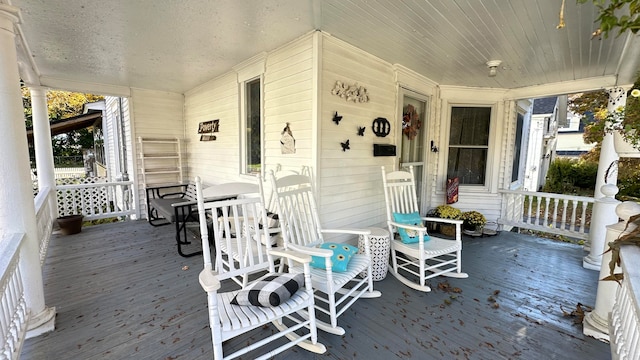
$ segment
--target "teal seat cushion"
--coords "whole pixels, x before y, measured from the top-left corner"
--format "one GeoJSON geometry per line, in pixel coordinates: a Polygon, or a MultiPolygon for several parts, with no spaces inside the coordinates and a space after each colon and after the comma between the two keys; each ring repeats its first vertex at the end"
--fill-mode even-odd
{"type": "MultiPolygon", "coordinates": [[[[404,214],[402,213],[393,213],[393,217],[395,222],[403,224],[410,225],[423,226],[422,220],[418,212],[404,214]]],[[[419,232],[398,227],[398,234],[400,235],[402,243],[408,244],[417,243],[419,240],[419,232]]],[[[430,239],[429,235],[425,233],[423,241],[427,241],[430,239]]]]}
{"type": "MultiPolygon", "coordinates": [[[[353,255],[358,252],[358,248],[347,244],[333,243],[324,243],[319,246],[319,248],[332,250],[333,254],[331,257],[332,271],[337,272],[346,272],[348,264],[353,255]]],[[[312,256],[311,266],[317,268],[325,268],[325,258],[317,256],[312,256]]]]}

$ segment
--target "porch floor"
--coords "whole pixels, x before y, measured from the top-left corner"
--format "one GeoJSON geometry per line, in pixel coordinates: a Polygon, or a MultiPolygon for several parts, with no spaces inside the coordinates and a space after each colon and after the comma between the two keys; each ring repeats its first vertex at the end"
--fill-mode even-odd
{"type": "MultiPolygon", "coordinates": [[[[421,293],[404,286],[390,275],[374,285],[382,294],[381,298],[360,300],[338,320],[348,333],[341,337],[319,331],[319,340],[327,346],[327,354],[315,355],[295,347],[279,355],[276,359],[382,359],[405,358],[430,359],[611,359],[609,345],[583,335],[582,326],[562,313],[575,310],[577,303],[594,306],[598,272],[582,269],[583,249],[578,246],[525,235],[504,232],[495,237],[464,238],[463,270],[470,275],[468,279],[435,278],[431,280],[432,293],[421,293]],[[440,283],[461,289],[461,293],[451,293],[437,288],[440,283]]],[[[202,266],[202,257],[182,258],[177,253],[171,226],[153,227],[143,220],[86,227],[80,234],[67,236],[53,235],[44,269],[46,305],[57,307],[56,331],[25,341],[21,359],[212,359],[205,294],[198,283],[198,274],[202,266]]],[[[236,348],[253,341],[250,336],[225,342],[225,347],[236,348]]]]}

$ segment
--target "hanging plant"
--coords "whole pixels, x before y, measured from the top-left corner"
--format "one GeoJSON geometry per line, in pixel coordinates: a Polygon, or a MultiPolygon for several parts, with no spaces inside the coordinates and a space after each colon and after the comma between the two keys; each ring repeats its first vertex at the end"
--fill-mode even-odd
{"type": "Polygon", "coordinates": [[[403,115],[402,126],[402,130],[409,140],[413,140],[418,133],[421,127],[422,123],[420,119],[420,116],[413,105],[409,104],[404,108],[403,115]]]}

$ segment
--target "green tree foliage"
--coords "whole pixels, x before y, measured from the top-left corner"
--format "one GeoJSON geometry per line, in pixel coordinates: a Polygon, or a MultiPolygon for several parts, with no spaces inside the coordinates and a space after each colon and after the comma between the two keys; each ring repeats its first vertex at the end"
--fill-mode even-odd
{"type": "MultiPolygon", "coordinates": [[[[50,123],[55,123],[70,117],[76,116],[82,114],[83,105],[87,103],[103,100],[104,96],[82,93],[78,93],[56,90],[48,90],[46,95],[48,108],[48,114],[50,123]]],[[[57,135],[52,138],[52,144],[54,156],[77,156],[82,155],[82,149],[93,148],[93,133],[91,128],[71,131],[66,134],[57,135]]],[[[22,94],[25,118],[25,124],[28,128],[32,127],[32,111],[30,90],[26,87],[22,87],[22,94]]]]}
{"type": "Polygon", "coordinates": [[[635,34],[640,30],[640,0],[577,0],[578,3],[583,4],[589,2],[593,2],[598,9],[599,15],[596,21],[599,22],[599,30],[596,34],[601,33],[606,39],[610,32],[617,29],[617,37],[628,30],[635,34]]]}
{"type": "Polygon", "coordinates": [[[563,158],[558,158],[551,163],[547,174],[547,178],[542,191],[547,192],[565,194],[585,194],[592,193],[595,186],[595,181],[598,167],[598,163],[590,161],[569,159],[563,158]]]}

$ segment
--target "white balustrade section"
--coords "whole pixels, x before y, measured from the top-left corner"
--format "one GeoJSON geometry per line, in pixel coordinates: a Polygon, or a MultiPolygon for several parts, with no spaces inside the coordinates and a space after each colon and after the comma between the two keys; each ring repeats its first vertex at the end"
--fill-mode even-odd
{"type": "Polygon", "coordinates": [[[20,251],[21,245],[24,239],[24,234],[5,234],[0,237],[0,272],[1,276],[0,281],[0,335],[1,339],[0,350],[0,359],[19,359],[26,333],[27,323],[29,319],[29,315],[27,310],[23,284],[18,265],[20,257],[20,251]]]}
{"type": "Polygon", "coordinates": [[[112,217],[127,216],[134,213],[132,188],[133,186],[133,181],[107,182],[102,182],[61,185],[56,186],[56,194],[59,216],[78,214],[83,214],[86,220],[92,220],[112,217]]]}
{"type": "Polygon", "coordinates": [[[588,230],[586,226],[587,208],[596,201],[591,197],[578,196],[550,193],[503,190],[499,190],[502,195],[502,206],[501,215],[498,221],[499,225],[504,225],[562,235],[585,240],[588,239],[588,230]]]}
{"type": "Polygon", "coordinates": [[[48,188],[45,188],[37,194],[34,200],[36,214],[36,218],[38,230],[40,264],[42,265],[46,257],[49,242],[53,229],[53,225],[55,218],[51,204],[55,201],[55,191],[53,191],[48,188]]]}
{"type": "Polygon", "coordinates": [[[623,246],[621,250],[621,257],[622,261],[621,265],[624,278],[620,287],[618,287],[609,321],[609,330],[612,358],[614,360],[629,360],[640,359],[640,269],[637,264],[640,264],[640,247],[636,246],[623,246]]]}

